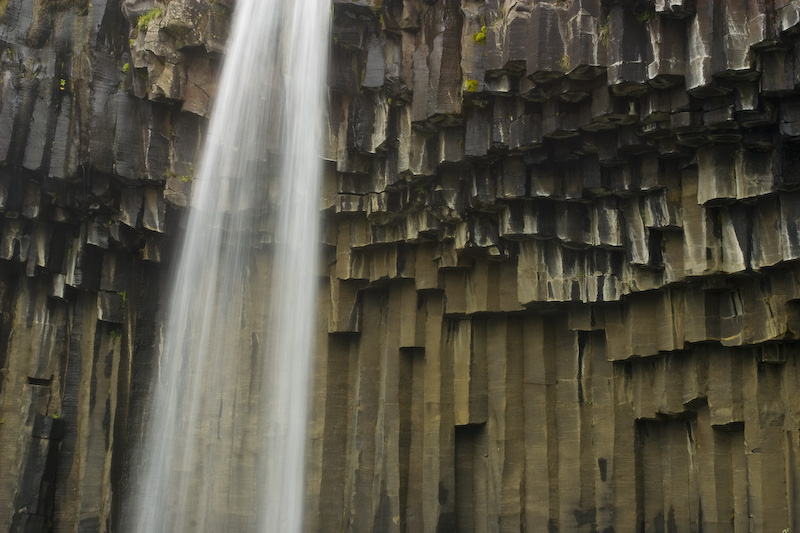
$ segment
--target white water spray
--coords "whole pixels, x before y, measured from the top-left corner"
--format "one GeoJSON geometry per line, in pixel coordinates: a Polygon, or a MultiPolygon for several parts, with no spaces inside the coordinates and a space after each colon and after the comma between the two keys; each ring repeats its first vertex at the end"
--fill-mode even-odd
{"type": "Polygon", "coordinates": [[[328,53],[330,0],[238,0],[230,41],[203,156],[195,182],[192,208],[173,286],[151,413],[131,516],[134,532],[247,531],[294,532],[302,528],[305,446],[318,267],[319,231],[318,211],[321,168],[320,137],[328,53]]]}

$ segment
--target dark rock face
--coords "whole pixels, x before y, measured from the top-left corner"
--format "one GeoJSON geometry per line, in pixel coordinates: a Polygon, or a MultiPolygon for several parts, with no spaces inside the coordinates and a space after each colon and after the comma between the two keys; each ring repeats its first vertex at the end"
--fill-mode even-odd
{"type": "MultiPolygon", "coordinates": [[[[788,1],[410,0],[336,1],[322,213],[328,259],[318,311],[317,359],[308,458],[308,531],[402,531],[776,531],[799,529],[800,377],[796,355],[800,330],[800,195],[800,94],[797,53],[800,4],[788,1]]],[[[178,211],[189,203],[193,172],[234,2],[0,0],[0,446],[5,472],[0,479],[0,529],[116,530],[142,425],[162,328],[160,294],[180,227],[178,211]]]]}
{"type": "MultiPolygon", "coordinates": [[[[146,45],[128,42],[144,30],[132,30],[117,2],[8,0],[0,3],[0,290],[0,376],[0,449],[5,471],[0,482],[0,528],[18,531],[110,529],[120,495],[125,493],[128,435],[139,435],[151,373],[150,368],[161,335],[159,287],[172,242],[167,230],[173,206],[185,206],[204,122],[197,114],[180,111],[182,103],[162,96],[147,100],[133,96],[149,79],[146,62],[134,63],[132,51],[145,55],[146,45]],[[57,438],[36,428],[55,419],[62,428],[57,438]]],[[[186,72],[216,63],[211,53],[193,47],[188,54],[176,51],[172,61],[186,72]]],[[[126,2],[126,13],[132,14],[135,2],[126,2]]],[[[191,91],[181,96],[191,103],[191,91]]],[[[163,31],[164,42],[174,38],[163,31]]],[[[160,95],[152,87],[147,94],[160,95]]]]}
{"type": "Polygon", "coordinates": [[[432,530],[450,522],[458,531],[527,531],[739,530],[796,528],[797,502],[785,492],[797,482],[798,420],[793,414],[796,279],[793,162],[797,138],[785,128],[797,91],[793,76],[797,6],[733,2],[572,2],[384,2],[377,18],[342,1],[337,13],[328,158],[337,163],[326,215],[333,255],[328,333],[349,334],[348,340],[323,343],[316,423],[320,440],[312,466],[322,490],[315,525],[332,523],[358,530],[432,530]],[[349,409],[346,430],[329,413],[349,409]],[[460,32],[458,45],[447,46],[450,30],[460,32]]]}

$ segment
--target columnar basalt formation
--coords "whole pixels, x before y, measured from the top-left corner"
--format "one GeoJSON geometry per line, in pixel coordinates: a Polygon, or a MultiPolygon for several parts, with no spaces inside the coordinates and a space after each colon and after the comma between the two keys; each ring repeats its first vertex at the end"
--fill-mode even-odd
{"type": "Polygon", "coordinates": [[[0,530],[39,531],[51,526],[58,531],[108,530],[115,522],[121,496],[127,492],[127,459],[141,431],[145,400],[151,387],[151,367],[161,343],[162,312],[159,298],[180,217],[170,217],[176,207],[186,205],[205,122],[203,118],[214,83],[231,4],[223,0],[204,5],[188,2],[58,0],[54,1],[4,0],[0,2],[0,310],[0,455],[4,469],[0,481],[0,530]]]}
{"type": "MultiPolygon", "coordinates": [[[[779,531],[800,529],[800,370],[797,359],[800,324],[800,54],[800,3],[790,0],[606,0],[335,0],[323,216],[327,262],[321,269],[316,372],[308,454],[308,531],[779,531]]],[[[101,2],[0,1],[0,208],[3,216],[0,246],[0,453],[10,467],[0,481],[0,526],[20,529],[50,522],[60,529],[113,529],[127,482],[161,333],[160,293],[179,226],[178,210],[188,204],[195,162],[233,2],[188,0],[101,2]]]]}
{"type": "Polygon", "coordinates": [[[320,501],[319,524],[335,522],[355,530],[562,531],[740,531],[797,529],[800,434],[797,416],[797,231],[796,30],[800,4],[789,2],[604,2],[578,1],[385,2],[376,18],[342,1],[336,26],[329,152],[332,188],[325,219],[336,254],[331,256],[328,360],[318,368],[328,393],[318,392],[318,402],[332,411],[350,409],[346,428],[320,408],[315,461],[323,488],[338,481],[344,496],[320,501]]]}

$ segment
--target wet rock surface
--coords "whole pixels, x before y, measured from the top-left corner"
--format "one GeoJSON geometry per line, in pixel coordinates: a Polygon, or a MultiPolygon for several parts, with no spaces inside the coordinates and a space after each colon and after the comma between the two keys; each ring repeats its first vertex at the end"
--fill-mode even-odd
{"type": "Polygon", "coordinates": [[[328,393],[318,393],[318,405],[349,410],[347,431],[335,427],[339,420],[317,414],[319,442],[313,468],[322,488],[339,482],[336,501],[321,496],[316,524],[335,523],[354,530],[417,530],[453,527],[459,531],[738,530],[796,527],[797,502],[783,491],[796,482],[797,420],[793,415],[795,331],[794,154],[799,145],[789,125],[795,97],[795,4],[768,6],[744,2],[465,2],[384,2],[378,15],[340,3],[334,30],[336,48],[332,84],[328,156],[335,184],[324,208],[332,247],[328,334],[351,333],[343,361],[341,342],[330,343],[318,374],[328,393]],[[373,385],[375,367],[381,369],[380,385],[373,385]]]}
{"type": "MultiPolygon", "coordinates": [[[[412,0],[336,1],[323,184],[326,267],[322,268],[313,417],[310,426],[307,529],[365,531],[777,531],[799,528],[800,386],[797,355],[800,330],[800,192],[799,3],[787,1],[412,0]]],[[[212,0],[53,2],[0,0],[0,454],[9,468],[0,481],[0,527],[23,532],[49,523],[58,530],[115,529],[160,345],[163,308],[161,298],[180,231],[180,210],[190,204],[192,180],[234,1],[212,0]]]]}

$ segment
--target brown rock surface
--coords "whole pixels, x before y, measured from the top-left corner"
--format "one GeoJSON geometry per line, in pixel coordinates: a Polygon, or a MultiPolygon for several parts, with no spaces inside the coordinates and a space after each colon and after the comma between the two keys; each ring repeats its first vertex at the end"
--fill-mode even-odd
{"type": "MultiPolygon", "coordinates": [[[[779,531],[800,529],[800,375],[797,358],[800,312],[800,169],[799,8],[795,2],[535,0],[335,0],[323,206],[326,267],[322,270],[308,473],[308,531],[779,531]]],[[[18,531],[51,525],[59,531],[119,529],[154,365],[160,346],[164,287],[180,227],[179,209],[189,205],[194,169],[234,1],[0,2],[0,455],[0,528],[18,531]]]]}

